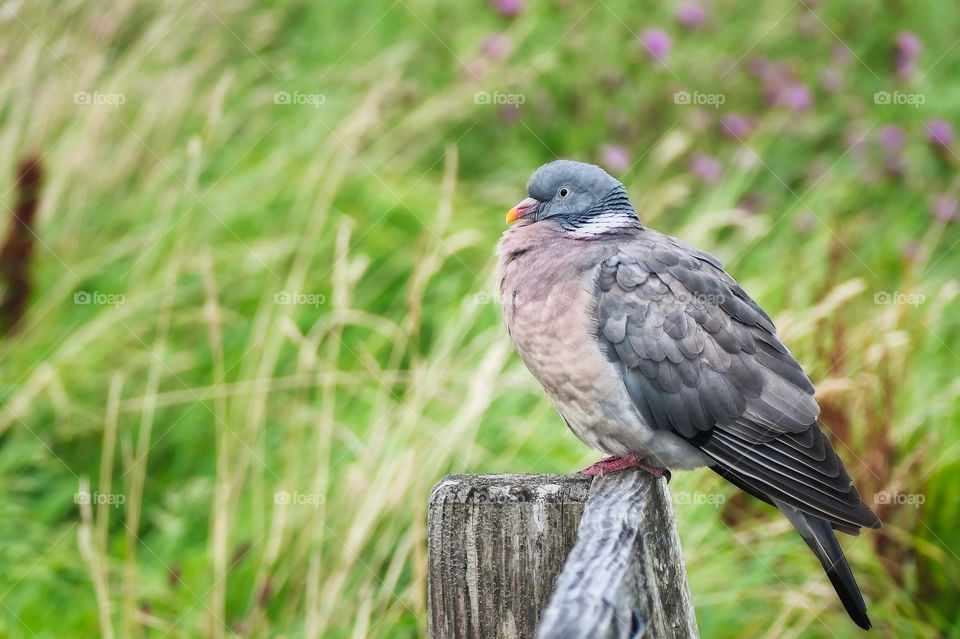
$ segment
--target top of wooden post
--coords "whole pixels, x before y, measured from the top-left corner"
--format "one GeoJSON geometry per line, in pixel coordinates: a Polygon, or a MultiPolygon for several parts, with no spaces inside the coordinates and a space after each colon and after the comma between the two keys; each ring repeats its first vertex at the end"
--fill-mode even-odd
{"type": "Polygon", "coordinates": [[[430,635],[436,639],[462,637],[538,637],[542,639],[665,637],[676,639],[698,637],[669,494],[664,480],[657,480],[644,471],[624,470],[596,479],[583,475],[448,475],[435,486],[430,495],[429,542],[430,635]]]}
{"type": "Polygon", "coordinates": [[[509,502],[527,503],[542,502],[555,503],[586,502],[589,495],[592,477],[578,473],[572,474],[449,474],[435,485],[431,491],[429,502],[431,506],[450,502],[462,504],[496,502],[502,503],[509,502]]]}

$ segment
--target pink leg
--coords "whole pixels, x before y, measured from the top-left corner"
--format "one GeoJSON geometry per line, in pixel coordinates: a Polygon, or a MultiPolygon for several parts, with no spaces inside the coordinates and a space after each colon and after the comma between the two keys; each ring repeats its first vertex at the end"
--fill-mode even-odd
{"type": "Polygon", "coordinates": [[[604,458],[598,462],[582,470],[581,472],[588,475],[600,475],[621,470],[628,468],[641,468],[647,471],[655,477],[659,478],[665,475],[669,478],[669,471],[647,464],[643,462],[644,456],[634,453],[624,457],[610,456],[604,458]]]}

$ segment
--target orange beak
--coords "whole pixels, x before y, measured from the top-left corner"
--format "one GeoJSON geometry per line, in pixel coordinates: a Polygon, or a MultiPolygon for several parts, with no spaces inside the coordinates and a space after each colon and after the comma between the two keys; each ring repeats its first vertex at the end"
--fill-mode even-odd
{"type": "Polygon", "coordinates": [[[511,223],[529,215],[537,209],[542,202],[531,197],[528,197],[509,210],[506,216],[506,222],[511,223]]]}

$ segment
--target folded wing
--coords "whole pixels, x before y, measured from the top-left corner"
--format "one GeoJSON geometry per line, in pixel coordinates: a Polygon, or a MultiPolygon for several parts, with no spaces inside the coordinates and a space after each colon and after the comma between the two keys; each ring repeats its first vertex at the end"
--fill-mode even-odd
{"type": "Polygon", "coordinates": [[[644,420],[653,428],[673,432],[694,444],[716,462],[716,470],[741,487],[769,501],[775,500],[829,521],[834,528],[856,534],[860,526],[879,527],[879,521],[861,497],[833,447],[816,424],[819,411],[812,384],[777,335],[773,322],[725,271],[715,257],[668,236],[645,229],[642,235],[621,246],[619,252],[601,264],[596,285],[598,331],[609,357],[619,364],[625,387],[644,420]]]}

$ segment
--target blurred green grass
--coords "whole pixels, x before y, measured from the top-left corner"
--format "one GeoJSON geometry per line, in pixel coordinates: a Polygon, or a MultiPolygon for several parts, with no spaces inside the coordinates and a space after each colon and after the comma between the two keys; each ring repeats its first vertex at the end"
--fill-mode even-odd
{"type": "MultiPolygon", "coordinates": [[[[622,145],[631,159],[620,172],[645,223],[711,250],[774,317],[782,335],[816,382],[827,425],[868,501],[877,492],[924,498],[924,504],[879,504],[885,529],[842,540],[882,636],[959,636],[960,510],[952,488],[960,463],[958,414],[957,227],[929,215],[934,197],[957,196],[956,156],[927,142],[929,120],[959,121],[957,7],[950,3],[710,3],[708,24],[694,32],[677,24],[672,3],[543,1],[508,19],[485,2],[263,3],[257,9],[224,2],[116,3],[108,7],[72,1],[8,4],[0,12],[0,173],[3,204],[13,206],[12,175],[23,156],[38,153],[45,171],[29,310],[18,333],[0,339],[0,559],[0,634],[7,636],[148,636],[403,637],[425,635],[425,505],[430,486],[447,472],[565,472],[596,457],[573,439],[511,350],[500,323],[490,268],[505,209],[521,198],[530,171],[557,156],[603,162],[607,145],[622,145]],[[810,109],[770,106],[755,68],[764,58],[811,92],[810,109]],[[894,70],[894,40],[903,28],[918,34],[925,45],[912,77],[894,70]],[[649,27],[668,31],[674,47],[664,64],[653,61],[638,40],[649,27]],[[79,507],[74,497],[87,480],[91,490],[123,497],[125,504],[79,507]],[[706,183],[689,169],[697,153],[720,161],[723,179],[706,183]],[[893,166],[877,135],[893,123],[907,134],[893,166]],[[725,96],[718,109],[675,103],[678,90],[725,96]],[[720,119],[732,113],[749,118],[752,132],[738,140],[724,134],[720,119]],[[876,91],[924,95],[921,107],[875,104],[876,91]],[[524,96],[521,107],[476,103],[479,92],[524,96]],[[323,504],[276,504],[278,491],[321,496],[323,504]],[[124,296],[119,305],[74,303],[77,292],[124,296]],[[280,94],[322,96],[322,104],[277,103],[280,94]],[[820,82],[826,69],[841,75],[844,87],[829,92],[820,82]],[[307,303],[283,305],[284,293],[307,303]]],[[[678,504],[681,536],[702,636],[845,637],[856,633],[816,563],[783,519],[744,499],[707,471],[675,476],[676,494],[722,496],[724,504],[678,504]]]]}

